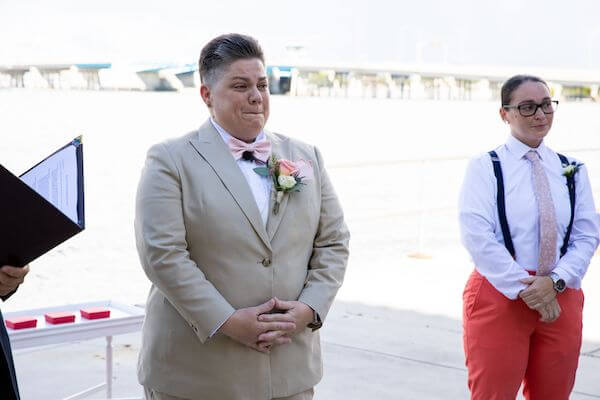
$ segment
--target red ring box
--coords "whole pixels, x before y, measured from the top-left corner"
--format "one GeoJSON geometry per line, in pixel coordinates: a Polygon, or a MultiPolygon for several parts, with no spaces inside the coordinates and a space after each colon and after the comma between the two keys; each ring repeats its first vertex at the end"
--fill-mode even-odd
{"type": "Polygon", "coordinates": [[[45,320],[49,323],[54,324],[71,323],[75,321],[75,314],[68,312],[53,312],[45,314],[45,320]]]}
{"type": "Polygon", "coordinates": [[[91,320],[95,319],[108,318],[110,317],[110,310],[106,308],[100,307],[89,307],[91,308],[81,309],[80,311],[83,318],[91,320]]]}
{"type": "Polygon", "coordinates": [[[37,325],[37,319],[32,317],[27,316],[25,317],[18,317],[7,319],[5,321],[6,326],[14,330],[30,328],[35,328],[37,325]]]}

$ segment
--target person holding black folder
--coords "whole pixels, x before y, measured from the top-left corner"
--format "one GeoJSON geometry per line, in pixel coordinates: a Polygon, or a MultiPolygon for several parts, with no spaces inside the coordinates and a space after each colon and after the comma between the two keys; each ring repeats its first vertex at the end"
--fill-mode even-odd
{"type": "MultiPolygon", "coordinates": [[[[20,176],[16,176],[0,164],[0,186],[3,191],[0,197],[0,209],[4,210],[2,214],[2,230],[0,234],[0,298],[4,301],[15,292],[29,271],[28,263],[36,259],[66,240],[85,229],[83,177],[83,148],[81,135],[53,153],[20,176]]],[[[4,321],[0,312],[0,400],[8,400],[19,399],[17,383],[8,334],[6,330],[4,321]]]]}
{"type": "MultiPolygon", "coordinates": [[[[0,398],[8,400],[20,400],[15,370],[11,351],[9,338],[5,328],[5,324],[0,310],[0,398]]],[[[5,265],[0,268],[0,297],[4,302],[16,291],[18,287],[24,280],[29,271],[29,265],[21,268],[5,265]]]]}

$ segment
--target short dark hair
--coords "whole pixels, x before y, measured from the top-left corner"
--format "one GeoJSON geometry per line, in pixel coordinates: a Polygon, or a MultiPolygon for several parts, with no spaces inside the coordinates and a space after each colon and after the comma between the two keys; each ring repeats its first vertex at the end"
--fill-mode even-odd
{"type": "Polygon", "coordinates": [[[528,81],[534,82],[538,82],[543,84],[549,88],[548,84],[542,79],[536,76],[530,75],[515,75],[510,78],[502,84],[501,93],[501,105],[509,105],[512,99],[512,95],[516,89],[524,83],[528,81]]]}
{"type": "Polygon", "coordinates": [[[235,33],[231,33],[218,36],[205,45],[201,52],[199,59],[199,71],[201,82],[209,86],[213,84],[220,73],[235,61],[242,59],[258,58],[264,64],[264,56],[263,51],[257,40],[249,36],[235,33]]]}

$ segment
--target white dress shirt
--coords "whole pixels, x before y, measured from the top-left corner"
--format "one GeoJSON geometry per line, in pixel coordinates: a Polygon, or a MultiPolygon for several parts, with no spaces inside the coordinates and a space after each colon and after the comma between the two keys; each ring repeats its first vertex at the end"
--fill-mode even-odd
{"type": "MultiPolygon", "coordinates": [[[[272,186],[272,180],[268,177],[258,175],[254,170],[254,168],[265,165],[260,165],[253,160],[251,161],[240,158],[236,162],[247,181],[257,205],[259,211],[264,225],[267,223],[269,210],[269,203],[272,186]]],[[[209,119],[227,145],[232,136],[213,119],[209,119]]],[[[261,132],[256,138],[255,142],[261,142],[267,140],[265,133],[261,132]]]]}
{"type": "Polygon", "coordinates": [[[524,156],[530,150],[537,151],[548,180],[556,214],[557,228],[556,258],[553,272],[566,281],[567,287],[578,289],[600,240],[600,219],[594,205],[589,179],[584,165],[575,175],[576,199],[574,221],[567,252],[561,259],[560,251],[570,219],[570,200],[562,165],[556,153],[542,143],[538,148],[533,149],[511,136],[507,142],[496,149],[501,165],[504,180],[506,215],[515,250],[515,260],[505,247],[497,209],[497,184],[491,159],[488,153],[472,159],[468,165],[459,201],[459,218],[462,242],[470,254],[477,269],[494,287],[510,299],[516,299],[520,291],[528,287],[519,280],[529,276],[528,272],[537,270],[539,251],[539,219],[533,180],[531,163],[524,156]]]}

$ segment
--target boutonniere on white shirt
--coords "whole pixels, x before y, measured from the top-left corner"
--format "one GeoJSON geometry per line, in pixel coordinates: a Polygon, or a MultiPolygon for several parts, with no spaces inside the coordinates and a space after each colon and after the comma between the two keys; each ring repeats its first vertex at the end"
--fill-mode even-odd
{"type": "Polygon", "coordinates": [[[254,168],[254,171],[261,176],[270,177],[273,179],[274,188],[276,192],[276,201],[273,210],[274,215],[278,213],[279,207],[285,193],[300,192],[302,187],[305,183],[313,178],[313,169],[310,161],[300,160],[294,162],[284,159],[279,159],[273,155],[269,159],[266,166],[254,168]]]}
{"type": "Polygon", "coordinates": [[[584,165],[583,163],[577,163],[574,161],[569,164],[562,164],[563,168],[563,170],[562,175],[568,178],[573,176],[579,171],[580,167],[584,165]]]}

